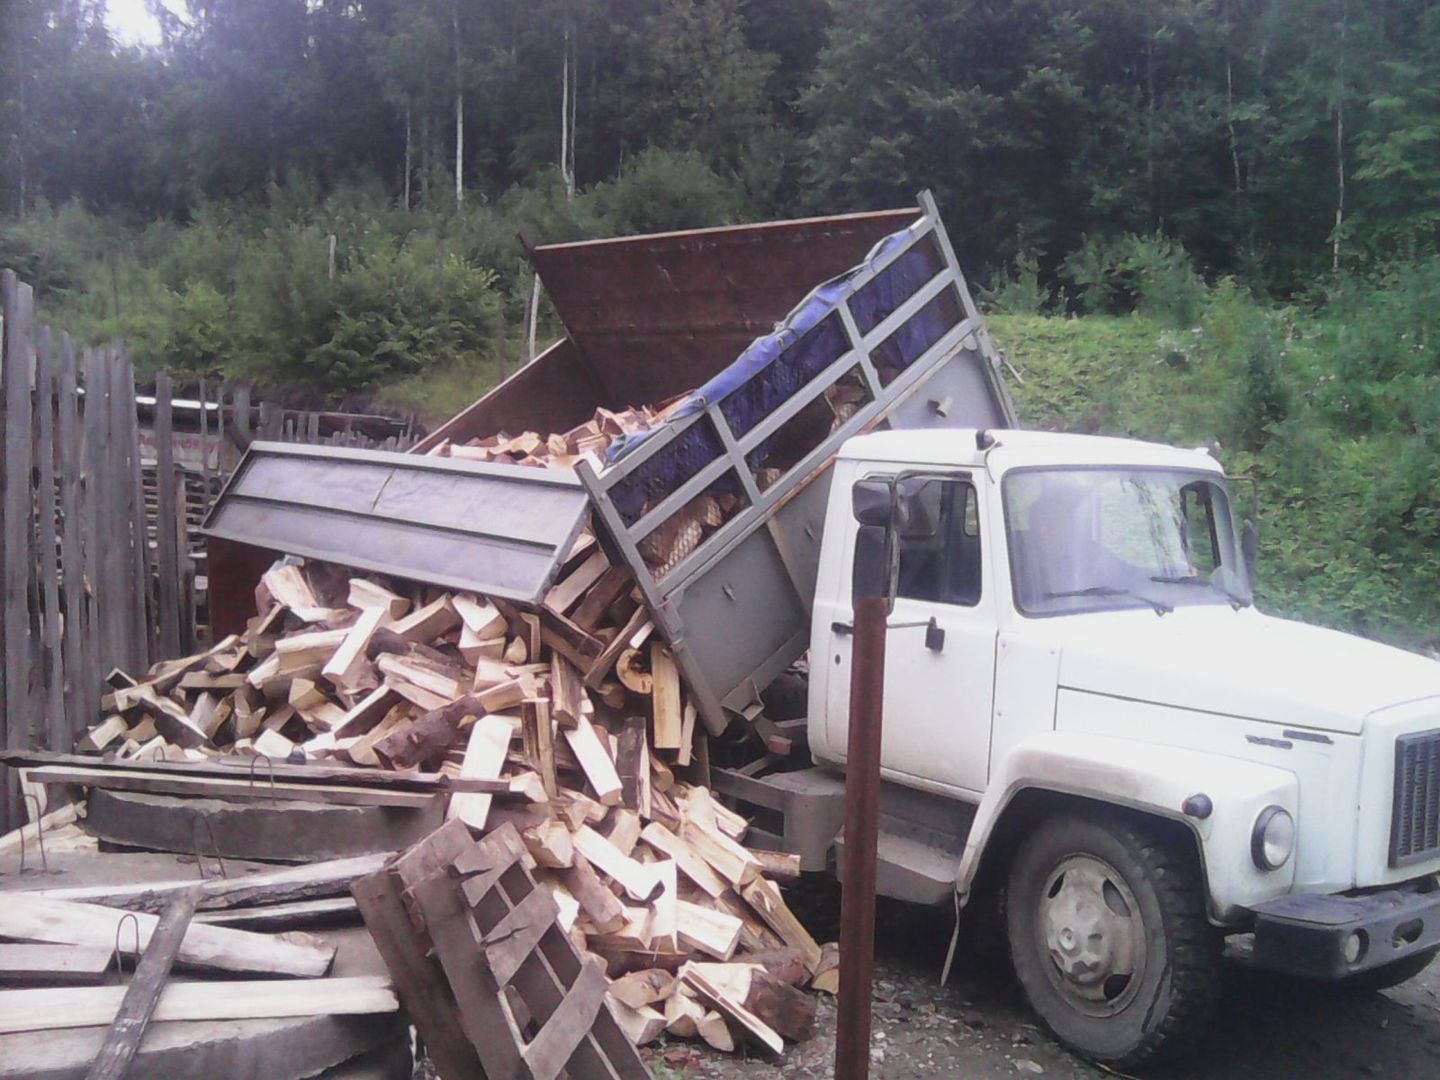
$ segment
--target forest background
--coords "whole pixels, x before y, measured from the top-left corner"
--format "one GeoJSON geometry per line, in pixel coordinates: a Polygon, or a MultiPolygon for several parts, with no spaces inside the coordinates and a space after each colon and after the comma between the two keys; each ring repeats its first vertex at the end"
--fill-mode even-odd
{"type": "MultiPolygon", "coordinates": [[[[35,285],[47,314],[86,341],[123,337],[142,371],[249,378],[294,401],[364,403],[443,419],[524,359],[533,281],[515,234],[540,242],[908,205],[922,187],[934,190],[962,262],[1022,383],[1013,386],[1027,424],[1198,443],[1214,440],[1261,525],[1261,606],[1435,652],[1440,636],[1440,5],[1416,0],[479,0],[151,0],[162,31],[156,46],[121,46],[107,28],[102,0],[0,0],[0,260],[35,285]]],[[[558,327],[542,308],[541,343],[558,327]]]]}

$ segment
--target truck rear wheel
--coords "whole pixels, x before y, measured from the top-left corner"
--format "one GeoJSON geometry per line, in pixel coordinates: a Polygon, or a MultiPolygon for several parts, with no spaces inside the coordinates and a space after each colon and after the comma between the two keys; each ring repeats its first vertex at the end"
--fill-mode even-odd
{"type": "Polygon", "coordinates": [[[1219,996],[1221,937],[1205,920],[1203,884],[1193,854],[1147,825],[1119,816],[1054,818],[1039,825],[1024,841],[1010,871],[1007,894],[1007,928],[1015,971],[1035,1012],[1057,1038],[1086,1057],[1114,1068],[1134,1067],[1165,1051],[1175,1050],[1205,1026],[1219,996]]]}

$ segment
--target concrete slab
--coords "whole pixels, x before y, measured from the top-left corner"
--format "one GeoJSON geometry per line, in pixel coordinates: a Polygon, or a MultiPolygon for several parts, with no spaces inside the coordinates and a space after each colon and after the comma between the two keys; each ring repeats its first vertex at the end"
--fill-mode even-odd
{"type": "MultiPolygon", "coordinates": [[[[35,890],[106,885],[136,884],[202,878],[194,855],[165,852],[129,852],[101,851],[59,854],[48,857],[48,871],[40,869],[35,858],[28,858],[26,873],[20,874],[18,856],[0,856],[0,892],[12,890],[35,890]]],[[[278,864],[227,858],[225,870],[228,876],[235,877],[276,869],[278,864]]],[[[213,858],[206,858],[205,876],[216,876],[219,871],[213,858]]]]}
{"type": "Polygon", "coordinates": [[[217,849],[225,858],[270,859],[294,863],[400,850],[416,842],[443,823],[443,799],[436,799],[425,809],[315,804],[294,801],[232,800],[193,798],[91,789],[85,829],[105,841],[153,850],[211,854],[217,849]]]}
{"type": "MultiPolygon", "coordinates": [[[[135,1080],[281,1080],[314,1076],[372,1050],[408,1046],[408,1030],[398,1016],[390,1018],[364,1017],[318,1017],[294,1019],[152,1024],[127,1076],[135,1080]]],[[[4,1080],[82,1080],[108,1029],[98,1027],[0,1036],[0,1077],[4,1080]]]]}

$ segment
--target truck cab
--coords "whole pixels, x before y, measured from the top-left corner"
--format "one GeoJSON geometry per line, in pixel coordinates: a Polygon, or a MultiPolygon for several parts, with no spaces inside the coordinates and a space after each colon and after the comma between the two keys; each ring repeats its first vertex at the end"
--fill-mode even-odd
{"type": "Polygon", "coordinates": [[[813,768],[719,785],[750,805],[815,869],[845,858],[839,819],[849,720],[851,584],[859,529],[851,504],[858,484],[892,484],[901,511],[893,531],[895,583],[885,662],[879,891],[917,902],[1000,905],[1017,974],[1035,1010],[1062,1040],[1112,1067],[1135,1066],[1203,1023],[1216,994],[1220,950],[1227,935],[1253,934],[1252,962],[1301,976],[1385,985],[1418,973],[1439,945],[1440,666],[1432,660],[1345,634],[1264,615],[1252,603],[1246,527],[1238,521],[1222,468],[1210,452],[1118,439],[1021,431],[882,431],[848,440],[834,465],[811,624],[808,739],[813,768]]]}

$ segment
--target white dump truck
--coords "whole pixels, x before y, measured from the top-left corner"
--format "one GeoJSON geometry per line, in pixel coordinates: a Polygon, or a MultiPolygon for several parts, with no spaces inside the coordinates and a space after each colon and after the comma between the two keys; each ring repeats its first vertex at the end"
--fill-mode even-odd
{"type": "Polygon", "coordinates": [[[916,210],[542,247],[531,252],[568,336],[405,455],[256,444],[211,516],[211,579],[248,602],[242,568],[286,551],[533,603],[543,596],[577,531],[590,520],[613,563],[630,566],[657,629],[671,644],[711,740],[708,782],[751,819],[751,843],[798,853],[806,870],[833,872],[842,860],[855,560],[873,557],[857,542],[879,490],[896,506],[894,596],[885,673],[878,879],[881,894],[924,904],[957,904],[963,921],[1002,919],[1016,973],[1037,1014],[1065,1044],[1111,1067],[1134,1067],[1202,1026],[1217,995],[1226,938],[1243,943],[1252,963],[1298,976],[1382,987],[1418,974],[1440,946],[1440,664],[1390,647],[1261,614],[1251,602],[1255,527],[1238,519],[1221,466],[1208,450],[1019,430],[994,351],[932,201],[916,210]],[[653,401],[699,386],[664,424],[569,473],[423,457],[427,445],[525,429],[564,431],[600,407],[653,401]],[[702,497],[720,493],[729,514],[693,529],[688,544],[653,544],[702,497]],[[808,650],[808,707],[779,715],[808,650]],[[768,758],[755,753],[757,729],[770,732],[768,758]]]}

